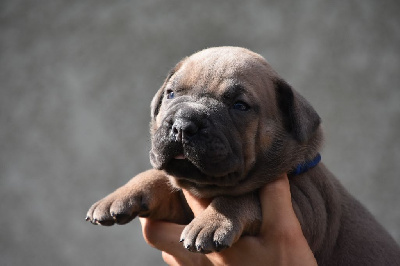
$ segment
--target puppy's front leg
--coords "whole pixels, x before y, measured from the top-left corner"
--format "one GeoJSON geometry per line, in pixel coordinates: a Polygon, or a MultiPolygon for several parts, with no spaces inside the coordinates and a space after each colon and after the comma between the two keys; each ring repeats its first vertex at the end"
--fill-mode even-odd
{"type": "Polygon", "coordinates": [[[238,240],[241,235],[253,235],[260,231],[261,219],[261,209],[257,192],[255,193],[237,197],[227,197],[223,196],[214,198],[208,207],[188,225],[187,225],[182,233],[181,237],[184,247],[190,251],[195,252],[208,253],[222,250],[229,247],[238,240]]]}
{"type": "Polygon", "coordinates": [[[129,222],[137,216],[169,221],[182,224],[186,224],[191,220],[193,216],[181,192],[173,189],[168,180],[164,172],[152,169],[139,174],[133,178],[125,185],[119,188],[109,195],[92,205],[87,214],[86,220],[90,221],[94,224],[109,226],[115,223],[120,224],[124,224],[129,222]]]}

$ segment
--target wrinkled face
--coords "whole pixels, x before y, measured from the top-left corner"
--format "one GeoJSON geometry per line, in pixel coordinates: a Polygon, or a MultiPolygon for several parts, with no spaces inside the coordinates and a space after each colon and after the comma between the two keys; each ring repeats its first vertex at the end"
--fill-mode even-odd
{"type": "Polygon", "coordinates": [[[171,74],[153,100],[152,105],[153,119],[151,127],[152,138],[151,161],[154,168],[164,170],[173,177],[173,181],[177,186],[187,188],[196,194],[202,196],[214,196],[220,194],[226,194],[245,179],[255,166],[258,156],[272,144],[273,136],[281,125],[275,99],[273,79],[275,74],[263,58],[247,50],[240,48],[215,48],[205,50],[183,60],[171,74]],[[273,99],[267,103],[266,99],[273,99]]]}

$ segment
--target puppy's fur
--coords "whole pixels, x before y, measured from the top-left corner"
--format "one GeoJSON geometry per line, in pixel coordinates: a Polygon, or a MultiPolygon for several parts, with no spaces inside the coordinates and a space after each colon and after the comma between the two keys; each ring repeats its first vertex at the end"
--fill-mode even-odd
{"type": "MultiPolygon", "coordinates": [[[[182,60],[170,73],[163,85],[156,94],[151,105],[151,134],[152,146],[150,157],[154,169],[140,174],[113,193],[93,205],[88,212],[88,219],[97,225],[125,224],[138,215],[185,224],[189,223],[182,233],[183,245],[190,251],[207,253],[230,247],[243,234],[257,234],[261,223],[261,211],[257,194],[259,188],[284,173],[291,173],[298,164],[312,160],[318,153],[322,140],[320,118],[311,105],[278,75],[261,56],[243,48],[232,47],[209,48],[182,60]],[[193,219],[193,215],[181,194],[182,187],[198,197],[213,198],[211,203],[201,215],[193,219]]],[[[319,264],[324,265],[400,265],[400,250],[397,244],[364,207],[347,192],[333,175],[321,163],[303,174],[289,177],[293,206],[305,236],[319,264]]]]}

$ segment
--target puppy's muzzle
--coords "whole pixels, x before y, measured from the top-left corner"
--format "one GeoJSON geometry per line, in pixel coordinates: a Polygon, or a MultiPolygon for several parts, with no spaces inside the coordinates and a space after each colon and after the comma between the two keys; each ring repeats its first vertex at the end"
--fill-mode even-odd
{"type": "Polygon", "coordinates": [[[177,142],[188,141],[194,137],[195,136],[196,136],[199,131],[199,125],[193,121],[185,118],[176,118],[174,122],[171,129],[171,135],[177,142]]]}

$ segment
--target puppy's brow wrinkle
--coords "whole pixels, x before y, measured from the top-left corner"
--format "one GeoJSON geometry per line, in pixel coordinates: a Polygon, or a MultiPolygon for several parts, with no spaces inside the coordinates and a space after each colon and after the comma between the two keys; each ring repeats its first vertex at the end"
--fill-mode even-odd
{"type": "Polygon", "coordinates": [[[181,87],[177,87],[175,90],[175,92],[180,93],[184,93],[191,90],[191,88],[187,86],[179,86],[181,87]]]}
{"type": "Polygon", "coordinates": [[[243,85],[239,84],[235,84],[231,86],[222,94],[222,98],[226,99],[230,99],[235,98],[241,95],[246,93],[247,91],[243,85]]]}

